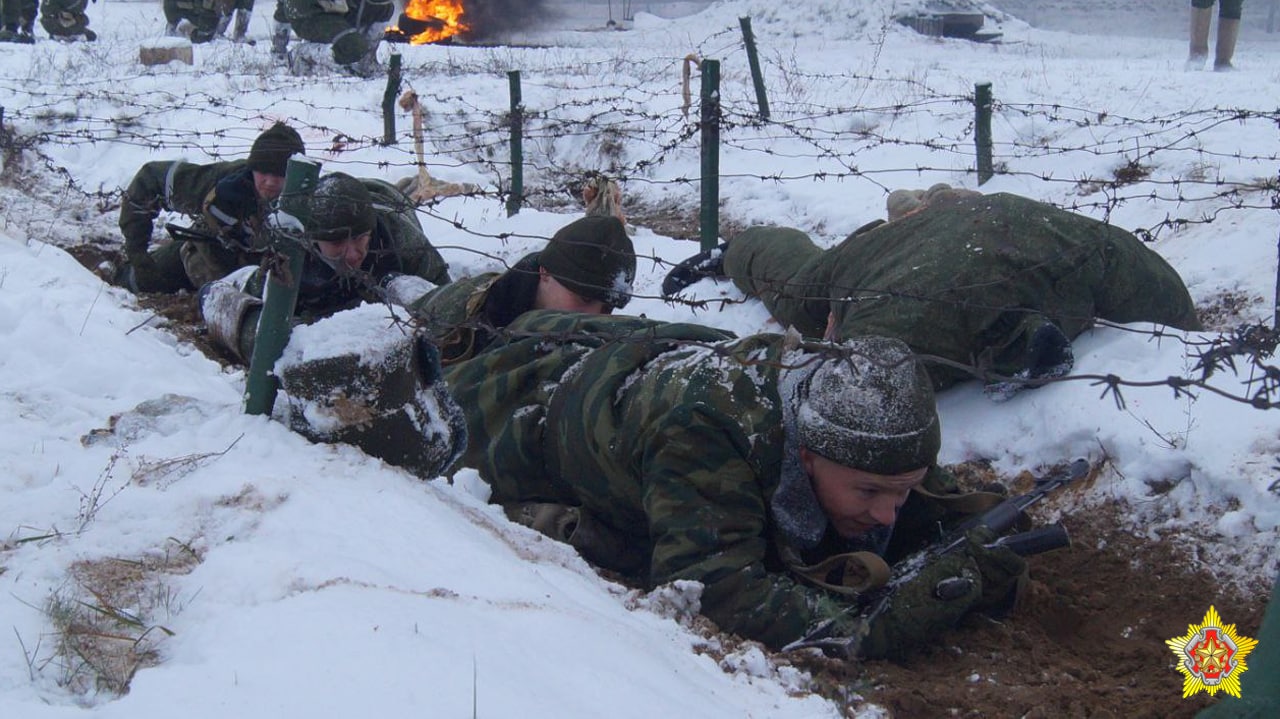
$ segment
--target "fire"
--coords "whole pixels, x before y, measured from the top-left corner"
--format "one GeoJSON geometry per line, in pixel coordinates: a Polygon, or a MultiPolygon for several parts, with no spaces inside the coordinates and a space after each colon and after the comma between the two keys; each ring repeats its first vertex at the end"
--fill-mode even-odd
{"type": "Polygon", "coordinates": [[[412,44],[424,44],[437,42],[470,30],[470,26],[464,20],[466,12],[462,0],[407,0],[401,19],[399,30],[409,37],[408,41],[412,44]]]}

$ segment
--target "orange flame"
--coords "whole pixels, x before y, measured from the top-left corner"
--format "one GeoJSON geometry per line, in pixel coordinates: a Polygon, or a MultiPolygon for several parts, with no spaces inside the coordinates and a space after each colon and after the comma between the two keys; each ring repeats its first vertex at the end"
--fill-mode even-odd
{"type": "Polygon", "coordinates": [[[418,34],[412,36],[409,41],[412,44],[425,44],[439,41],[470,30],[470,26],[464,21],[465,11],[462,0],[408,0],[404,9],[404,14],[411,18],[430,23],[431,27],[418,34]]]}

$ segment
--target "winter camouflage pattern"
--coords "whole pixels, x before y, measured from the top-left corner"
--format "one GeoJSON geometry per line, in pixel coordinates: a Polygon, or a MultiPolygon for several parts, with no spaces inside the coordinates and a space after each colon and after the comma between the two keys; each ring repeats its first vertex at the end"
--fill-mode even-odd
{"type": "MultiPolygon", "coordinates": [[[[798,231],[781,228],[752,228],[730,242],[724,258],[724,271],[745,293],[760,297],[777,320],[810,336],[822,336],[829,310],[835,314],[838,337],[872,334],[904,339],[915,351],[1009,375],[1015,374],[1030,333],[1047,320],[1056,324],[1069,338],[1075,338],[1098,317],[1117,323],[1152,322],[1189,330],[1200,328],[1191,299],[1176,270],[1126,230],[1022,197],[1004,193],[954,198],[853,236],[824,253],[798,231]]],[[[929,369],[939,389],[970,376],[934,363],[929,369]]]]}
{"type": "Polygon", "coordinates": [[[491,501],[504,504],[534,501],[576,505],[649,559],[647,566],[628,566],[627,556],[599,564],[657,584],[683,579],[703,582],[702,612],[727,630],[779,647],[803,635],[813,624],[841,608],[826,593],[789,577],[783,555],[796,556],[782,541],[768,507],[783,472],[785,430],[779,385],[785,336],[766,334],[737,339],[722,331],[690,324],[667,324],[638,318],[590,315],[534,310],[515,319],[486,353],[446,368],[444,375],[467,420],[469,442],[462,463],[477,470],[493,489],[491,501]]]}
{"type": "Polygon", "coordinates": [[[492,272],[460,279],[438,288],[421,298],[409,308],[412,315],[420,320],[437,340],[443,363],[448,364],[469,359],[487,344],[476,326],[488,289],[501,273],[492,272]]]}

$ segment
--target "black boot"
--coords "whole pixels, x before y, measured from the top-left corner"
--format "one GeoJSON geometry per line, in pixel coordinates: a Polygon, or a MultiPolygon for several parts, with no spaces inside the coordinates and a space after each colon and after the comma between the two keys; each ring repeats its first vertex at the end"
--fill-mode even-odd
{"type": "Polygon", "coordinates": [[[716,247],[703,251],[686,259],[675,266],[668,274],[662,283],[662,292],[665,299],[670,299],[679,292],[703,279],[724,277],[723,270],[723,259],[728,243],[722,243],[716,247]]]}

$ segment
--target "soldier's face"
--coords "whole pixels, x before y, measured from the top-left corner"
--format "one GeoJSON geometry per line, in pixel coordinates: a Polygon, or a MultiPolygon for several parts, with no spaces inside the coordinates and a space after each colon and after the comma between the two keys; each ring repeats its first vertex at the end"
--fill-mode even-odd
{"type": "Polygon", "coordinates": [[[261,199],[268,200],[273,200],[279,197],[283,190],[285,182],[285,177],[266,173],[255,170],[252,173],[256,192],[261,199]]]}
{"type": "Polygon", "coordinates": [[[802,447],[800,451],[802,465],[810,478],[820,506],[839,535],[846,538],[857,537],[879,526],[889,526],[895,523],[897,513],[915,487],[922,482],[927,472],[927,467],[901,474],[889,475],[877,474],[841,465],[802,447]]]}
{"type": "Polygon", "coordinates": [[[594,314],[610,314],[612,308],[603,301],[586,298],[567,288],[548,273],[545,268],[540,268],[539,282],[534,305],[534,309],[547,309],[594,314]]]}
{"type": "Polygon", "coordinates": [[[336,263],[340,263],[351,269],[356,269],[360,268],[368,254],[371,237],[371,232],[366,232],[360,235],[339,241],[317,241],[316,244],[319,251],[324,257],[336,263]]]}

